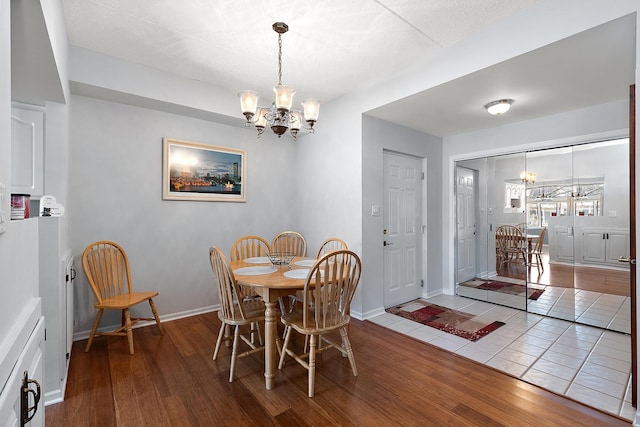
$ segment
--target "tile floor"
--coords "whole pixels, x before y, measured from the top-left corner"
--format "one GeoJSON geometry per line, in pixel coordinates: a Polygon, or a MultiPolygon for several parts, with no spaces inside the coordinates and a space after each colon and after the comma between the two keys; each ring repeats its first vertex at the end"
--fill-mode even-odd
{"type": "Polygon", "coordinates": [[[634,419],[636,411],[631,404],[630,374],[631,366],[631,342],[630,335],[526,312],[516,309],[458,296],[441,295],[427,300],[433,303],[476,315],[487,320],[506,322],[504,326],[475,342],[387,313],[374,317],[371,321],[396,331],[503,371],[528,382],[630,420],[634,419]]]}
{"type": "MultiPolygon", "coordinates": [[[[459,286],[457,291],[459,295],[481,300],[488,301],[514,308],[525,310],[527,303],[529,312],[576,322],[629,334],[631,325],[631,306],[630,297],[607,294],[571,288],[566,288],[533,284],[529,283],[528,289],[544,289],[542,295],[536,300],[527,300],[522,296],[511,295],[464,286],[459,286]]],[[[497,280],[521,284],[526,283],[522,280],[496,276],[497,280]]]]}

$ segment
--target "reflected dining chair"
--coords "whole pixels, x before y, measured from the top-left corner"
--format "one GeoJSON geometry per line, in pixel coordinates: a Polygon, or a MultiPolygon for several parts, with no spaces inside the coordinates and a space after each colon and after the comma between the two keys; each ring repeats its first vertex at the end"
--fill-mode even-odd
{"type": "Polygon", "coordinates": [[[240,289],[231,270],[228,262],[223,252],[217,247],[211,247],[209,251],[210,262],[219,295],[221,307],[218,313],[221,324],[213,356],[213,360],[217,359],[221,344],[224,340],[232,340],[232,351],[229,378],[230,383],[233,379],[237,358],[244,357],[260,351],[264,351],[263,341],[257,326],[260,322],[264,322],[265,314],[265,304],[261,299],[245,298],[240,289]],[[251,348],[241,353],[238,352],[238,345],[240,340],[251,348]],[[233,337],[225,337],[226,326],[234,327],[233,337]],[[242,333],[240,328],[248,326],[250,329],[248,333],[242,333]],[[255,344],[254,334],[258,335],[259,346],[255,344]]]}
{"type": "Polygon", "coordinates": [[[330,348],[335,348],[347,356],[354,376],[358,375],[353,351],[348,336],[349,315],[350,305],[361,277],[361,261],[354,252],[347,250],[337,250],[327,254],[317,261],[310,270],[305,281],[303,292],[303,307],[282,315],[281,320],[287,329],[279,362],[279,369],[283,368],[286,356],[290,356],[297,362],[308,370],[308,397],[314,397],[316,362],[316,355],[330,348]],[[298,354],[290,348],[291,336],[293,330],[309,338],[309,352],[298,354]],[[339,331],[340,340],[333,336],[335,331],[339,331]]]}
{"type": "Polygon", "coordinates": [[[230,257],[231,261],[241,260],[248,258],[266,256],[270,248],[269,243],[262,237],[253,235],[249,235],[240,238],[234,243],[231,249],[230,257]]]}
{"type": "Polygon", "coordinates": [[[132,326],[141,320],[155,320],[160,333],[165,334],[152,298],[159,296],[157,291],[133,292],[129,263],[127,255],[121,246],[114,242],[108,241],[98,241],[89,245],[84,251],[82,257],[83,268],[97,300],[95,307],[98,311],[84,352],[89,351],[95,337],[100,336],[126,336],[128,341],[129,354],[134,355],[134,348],[132,326]],[[112,332],[97,332],[104,310],[122,310],[121,326],[112,332]],[[130,308],[145,301],[149,302],[154,318],[131,317],[130,308]]]}
{"type": "Polygon", "coordinates": [[[271,251],[276,252],[285,252],[295,254],[296,256],[305,257],[307,249],[307,242],[301,233],[293,231],[285,231],[276,235],[273,239],[271,245],[271,251]]]}
{"type": "Polygon", "coordinates": [[[522,232],[515,226],[511,225],[502,225],[497,228],[495,233],[496,245],[496,250],[497,260],[501,268],[504,264],[513,263],[517,263],[521,256],[523,261],[526,265],[527,260],[526,255],[526,239],[522,232]]]}
{"type": "Polygon", "coordinates": [[[527,253],[529,259],[531,260],[529,264],[529,268],[533,265],[537,266],[538,271],[538,275],[544,272],[544,267],[542,261],[543,244],[547,228],[545,226],[541,231],[538,237],[535,245],[533,249],[527,253]]]}

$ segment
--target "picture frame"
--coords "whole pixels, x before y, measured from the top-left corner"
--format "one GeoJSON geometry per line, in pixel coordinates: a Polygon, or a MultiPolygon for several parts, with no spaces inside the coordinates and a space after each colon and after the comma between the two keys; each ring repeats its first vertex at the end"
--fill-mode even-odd
{"type": "Polygon", "coordinates": [[[216,146],[195,142],[184,141],[170,138],[163,138],[163,200],[217,201],[230,202],[246,202],[246,150],[216,146]]]}

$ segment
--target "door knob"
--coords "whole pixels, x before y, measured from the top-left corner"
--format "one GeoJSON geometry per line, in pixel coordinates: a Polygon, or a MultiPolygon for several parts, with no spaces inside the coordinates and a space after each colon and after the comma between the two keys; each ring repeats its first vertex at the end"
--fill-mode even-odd
{"type": "Polygon", "coordinates": [[[385,240],[383,243],[383,246],[389,246],[394,244],[392,243],[390,243],[385,240]]]}

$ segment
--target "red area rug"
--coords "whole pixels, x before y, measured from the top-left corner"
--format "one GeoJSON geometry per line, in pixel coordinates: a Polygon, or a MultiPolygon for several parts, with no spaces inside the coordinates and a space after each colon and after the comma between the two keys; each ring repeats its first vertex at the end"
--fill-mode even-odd
{"type": "Polygon", "coordinates": [[[514,295],[528,295],[528,299],[537,300],[543,293],[545,289],[527,288],[525,285],[507,282],[493,280],[489,281],[478,279],[474,279],[463,283],[461,285],[478,289],[489,290],[502,293],[514,295]]]}
{"type": "Polygon", "coordinates": [[[494,331],[504,325],[504,322],[496,321],[488,323],[482,320],[476,320],[476,316],[449,308],[429,303],[422,299],[419,299],[394,307],[385,310],[389,313],[403,317],[443,331],[472,341],[476,341],[494,331]]]}

